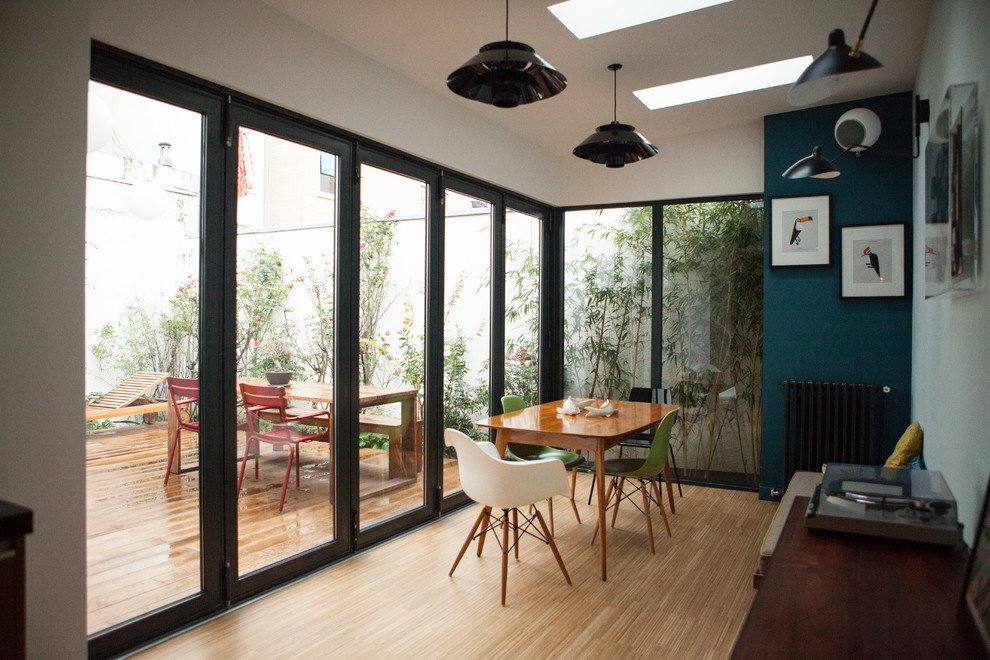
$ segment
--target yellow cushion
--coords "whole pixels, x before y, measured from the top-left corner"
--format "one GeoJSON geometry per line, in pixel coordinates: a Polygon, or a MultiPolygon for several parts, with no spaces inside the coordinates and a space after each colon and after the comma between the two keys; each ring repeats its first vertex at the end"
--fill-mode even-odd
{"type": "Polygon", "coordinates": [[[923,432],[918,422],[912,422],[897,443],[893,452],[884,464],[884,467],[894,467],[901,468],[906,467],[911,459],[919,455],[922,448],[923,436],[923,432]]]}

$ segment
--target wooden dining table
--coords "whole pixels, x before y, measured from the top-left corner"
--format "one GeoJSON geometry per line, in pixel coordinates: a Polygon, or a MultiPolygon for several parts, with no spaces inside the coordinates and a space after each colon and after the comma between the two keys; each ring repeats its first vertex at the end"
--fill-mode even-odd
{"type": "MultiPolygon", "coordinates": [[[[619,401],[611,401],[616,413],[608,417],[588,417],[583,409],[577,416],[558,413],[557,408],[563,406],[563,401],[554,401],[476,421],[476,425],[496,430],[496,448],[504,456],[507,443],[543,445],[567,449],[594,452],[595,462],[602,581],[607,580],[606,515],[606,476],[604,471],[605,451],[625,440],[657,425],[667,413],[679,407],[675,405],[619,401]]],[[[672,502],[672,490],[668,470],[666,476],[668,500],[672,502]]],[[[589,400],[584,405],[600,407],[604,400],[589,400]]]]}
{"type": "MultiPolygon", "coordinates": [[[[395,478],[401,476],[415,478],[421,454],[420,442],[418,438],[417,409],[418,389],[413,387],[384,388],[361,385],[359,389],[359,408],[364,408],[394,403],[401,404],[400,418],[395,421],[399,430],[399,443],[389,443],[389,478],[395,478]]],[[[304,381],[292,381],[284,387],[286,400],[332,405],[334,387],[332,383],[304,381]]],[[[178,474],[198,467],[185,468],[181,467],[181,446],[173,463],[172,473],[178,474]]],[[[244,377],[237,380],[238,384],[269,385],[264,378],[244,377]]],[[[169,442],[175,437],[175,421],[169,409],[169,442]]],[[[374,418],[380,421],[388,418],[374,418]]]]}

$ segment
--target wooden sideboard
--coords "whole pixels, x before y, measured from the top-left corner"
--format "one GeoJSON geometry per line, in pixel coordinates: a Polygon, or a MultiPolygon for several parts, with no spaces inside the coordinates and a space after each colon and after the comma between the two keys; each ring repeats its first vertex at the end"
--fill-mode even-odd
{"type": "Polygon", "coordinates": [[[798,658],[978,658],[986,656],[974,628],[958,607],[967,565],[968,552],[872,537],[807,530],[803,520],[809,498],[797,497],[773,555],[773,561],[757,593],[730,657],[739,659],[798,658]]]}

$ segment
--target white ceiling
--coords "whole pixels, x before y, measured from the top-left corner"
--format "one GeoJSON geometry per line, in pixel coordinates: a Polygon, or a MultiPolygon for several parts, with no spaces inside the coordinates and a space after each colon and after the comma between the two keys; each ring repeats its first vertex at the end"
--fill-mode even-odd
{"type": "MultiPolygon", "coordinates": [[[[850,44],[854,43],[868,12],[870,0],[742,0],[579,41],[545,8],[557,0],[509,0],[509,39],[527,43],[569,79],[566,90],[552,99],[504,110],[456,96],[446,88],[446,76],[475,54],[483,44],[505,39],[505,3],[501,0],[266,0],[267,4],[531,142],[553,152],[569,151],[602,124],[613,120],[612,74],[606,67],[615,61],[624,65],[618,76],[618,121],[635,125],[650,141],[662,147],[663,139],[751,123],[765,116],[795,109],[786,103],[786,86],[654,111],[647,110],[632,94],[633,90],[810,54],[816,57],[824,50],[829,30],[842,27],[850,44]]],[[[914,86],[931,0],[880,0],[862,48],[885,66],[848,78],[844,93],[826,100],[822,104],[908,90],[914,86]]]]}

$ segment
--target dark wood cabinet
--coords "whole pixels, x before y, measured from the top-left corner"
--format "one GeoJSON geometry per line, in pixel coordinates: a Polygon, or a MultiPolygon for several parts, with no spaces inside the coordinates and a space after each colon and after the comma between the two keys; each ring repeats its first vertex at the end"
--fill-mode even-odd
{"type": "Polygon", "coordinates": [[[33,520],[32,511],[22,506],[0,500],[0,654],[3,658],[20,659],[26,657],[26,630],[25,607],[26,592],[25,573],[26,562],[25,555],[25,536],[32,532],[33,520]]]}
{"type": "Polygon", "coordinates": [[[984,658],[983,647],[959,603],[969,555],[965,549],[946,549],[936,546],[842,533],[807,530],[804,519],[808,498],[796,497],[772,559],[731,655],[734,659],[801,658],[984,658]]]}

